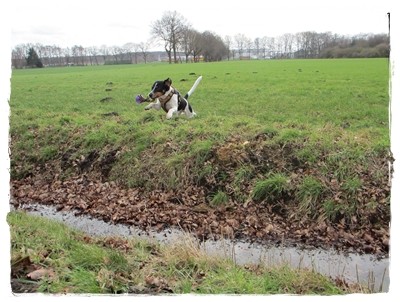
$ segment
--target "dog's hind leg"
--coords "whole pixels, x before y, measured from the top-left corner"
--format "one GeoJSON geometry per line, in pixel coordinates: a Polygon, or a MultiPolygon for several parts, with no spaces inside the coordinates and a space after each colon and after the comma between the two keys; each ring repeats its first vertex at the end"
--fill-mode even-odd
{"type": "Polygon", "coordinates": [[[192,108],[190,104],[188,104],[185,109],[184,111],[187,118],[194,118],[192,117],[196,116],[196,114],[192,108]]]}

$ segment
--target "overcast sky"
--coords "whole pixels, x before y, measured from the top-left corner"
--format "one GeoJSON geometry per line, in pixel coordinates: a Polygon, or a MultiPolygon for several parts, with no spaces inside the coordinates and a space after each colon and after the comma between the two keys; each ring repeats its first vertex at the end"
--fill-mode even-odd
{"type": "MultiPolygon", "coordinates": [[[[387,13],[391,10],[393,1],[382,0],[378,1],[352,1],[334,0],[326,1],[318,0],[254,1],[250,0],[235,1],[185,0],[170,1],[164,0],[139,1],[129,0],[91,1],[77,0],[63,1],[49,0],[19,0],[10,2],[11,47],[23,43],[40,43],[46,45],[55,45],[63,47],[76,45],[89,46],[121,46],[128,42],[137,43],[148,41],[151,36],[150,31],[152,22],[159,20],[165,11],[177,11],[198,31],[210,30],[224,38],[227,35],[232,36],[241,33],[252,39],[265,36],[274,37],[287,33],[295,33],[303,31],[329,32],[347,35],[353,35],[361,33],[388,33],[388,22],[387,13]]],[[[161,48],[154,44],[152,49],[161,48]]]]}

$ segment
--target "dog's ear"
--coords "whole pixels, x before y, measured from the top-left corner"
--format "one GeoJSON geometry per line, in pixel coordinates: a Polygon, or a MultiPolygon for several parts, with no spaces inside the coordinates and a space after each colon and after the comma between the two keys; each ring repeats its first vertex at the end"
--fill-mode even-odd
{"type": "Polygon", "coordinates": [[[164,80],[164,84],[168,86],[168,87],[172,85],[172,80],[170,78],[166,78],[168,79],[164,80]]]}

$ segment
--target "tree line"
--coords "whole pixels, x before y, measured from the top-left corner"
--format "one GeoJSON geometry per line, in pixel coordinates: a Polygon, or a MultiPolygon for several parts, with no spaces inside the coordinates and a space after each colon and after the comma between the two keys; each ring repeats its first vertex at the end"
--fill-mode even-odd
{"type": "Polygon", "coordinates": [[[294,34],[287,33],[278,37],[258,37],[253,40],[241,33],[223,38],[211,31],[200,32],[193,28],[183,16],[175,11],[168,11],[163,14],[162,18],[152,23],[150,29],[151,37],[149,41],[137,43],[127,43],[121,46],[99,46],[85,47],[78,45],[64,48],[54,45],[46,45],[29,43],[17,45],[12,51],[12,64],[14,68],[50,66],[89,65],[114,64],[130,64],[145,63],[155,61],[166,61],[170,63],[231,60],[244,59],[272,59],[305,58],[332,58],[389,57],[390,51],[390,43],[388,34],[360,34],[352,37],[335,34],[329,32],[319,33],[312,31],[301,32],[294,34]],[[165,51],[149,51],[153,45],[151,41],[157,41],[163,47],[165,51]]]}

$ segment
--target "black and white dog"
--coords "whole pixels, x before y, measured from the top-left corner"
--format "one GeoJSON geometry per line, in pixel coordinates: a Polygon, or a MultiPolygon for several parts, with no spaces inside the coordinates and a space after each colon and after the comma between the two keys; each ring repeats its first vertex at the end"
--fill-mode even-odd
{"type": "Polygon", "coordinates": [[[148,95],[149,98],[154,101],[145,107],[145,110],[153,109],[160,110],[161,108],[167,113],[166,116],[167,119],[171,119],[175,115],[185,114],[189,118],[193,118],[196,114],[187,100],[194,91],[202,79],[201,75],[195,82],[192,87],[186,95],[182,96],[172,85],[172,80],[169,78],[163,81],[156,81],[153,85],[149,94],[148,95]]]}

